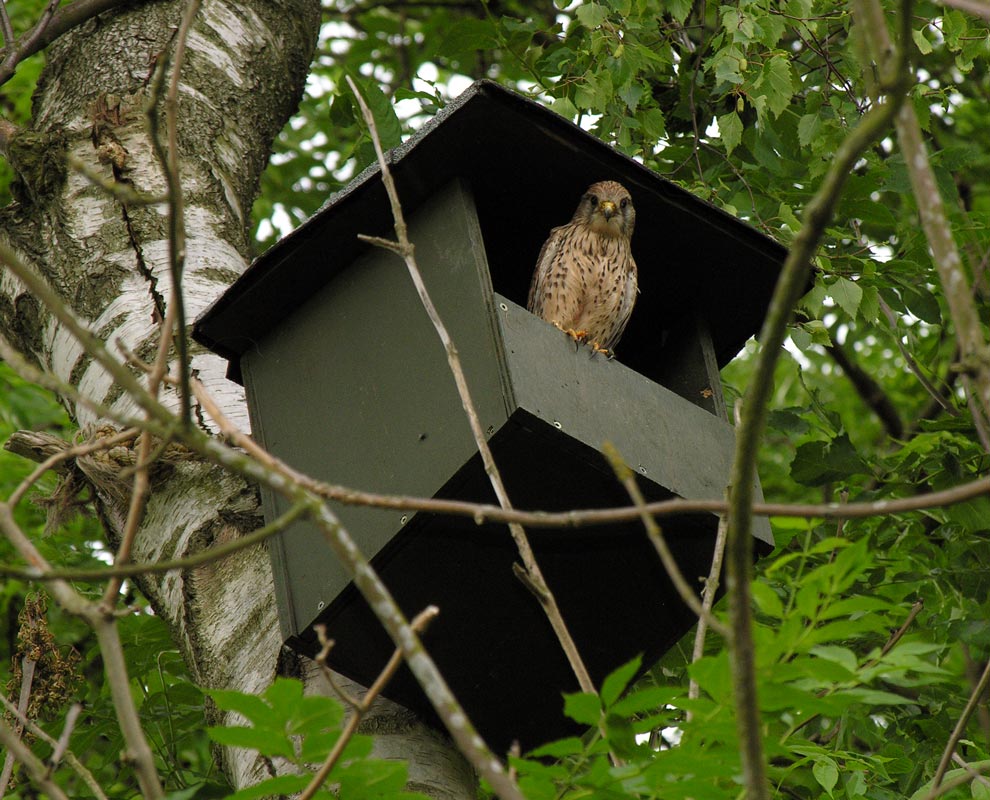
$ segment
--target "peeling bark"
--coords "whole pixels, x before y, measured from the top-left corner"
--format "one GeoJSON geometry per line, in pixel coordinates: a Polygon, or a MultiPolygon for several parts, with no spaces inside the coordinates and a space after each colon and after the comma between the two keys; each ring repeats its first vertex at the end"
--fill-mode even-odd
{"type": "MultiPolygon", "coordinates": [[[[318,0],[205,0],[188,38],[180,88],[178,136],[187,243],[183,293],[189,324],[248,264],[251,252],[249,213],[274,137],[295,109],[302,92],[321,18],[318,0]]],[[[141,357],[151,356],[171,290],[165,205],[125,205],[75,170],[53,179],[24,169],[18,202],[0,211],[0,234],[113,349],[118,342],[141,357]]],[[[165,193],[164,173],[153,154],[144,110],[157,64],[170,57],[183,4],[169,0],[153,0],[102,14],[53,42],[35,99],[33,128],[14,137],[30,136],[38,163],[61,163],[61,148],[91,171],[148,196],[165,193]]],[[[308,691],[329,692],[318,672],[294,656],[283,658],[268,553],[260,547],[188,573],[146,577],[137,582],[171,630],[196,681],[204,687],[262,691],[279,671],[304,678],[308,691]]],[[[188,461],[175,464],[166,480],[156,482],[132,557],[136,561],[181,557],[243,534],[259,526],[261,515],[257,489],[209,464],[188,461]]],[[[137,406],[6,270],[0,273],[0,331],[19,349],[57,377],[124,416],[138,416],[137,406]]],[[[409,759],[413,787],[441,798],[473,796],[474,778],[449,743],[396,705],[382,699],[364,726],[377,732],[379,754],[409,759]]],[[[225,414],[247,429],[246,409],[241,390],[224,379],[226,363],[191,342],[191,368],[215,395],[225,414]]],[[[242,751],[226,754],[224,768],[238,788],[266,775],[266,764],[242,751]]],[[[100,494],[111,543],[118,536],[127,508],[108,484],[100,494]]],[[[102,423],[96,412],[65,402],[82,428],[102,423]]]]}

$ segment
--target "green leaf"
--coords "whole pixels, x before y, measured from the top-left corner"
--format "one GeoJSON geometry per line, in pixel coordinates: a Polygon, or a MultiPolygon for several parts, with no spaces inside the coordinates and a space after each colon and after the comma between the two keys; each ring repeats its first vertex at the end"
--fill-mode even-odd
{"type": "Polygon", "coordinates": [[[871,706],[896,706],[914,704],[913,700],[889,692],[865,688],[839,689],[835,695],[852,699],[856,702],[871,706]]]}
{"type": "Polygon", "coordinates": [[[551,105],[551,109],[562,116],[572,121],[578,116],[578,109],[570,99],[566,97],[561,97],[554,100],[551,105]]]}
{"type": "Polygon", "coordinates": [[[271,706],[258,696],[234,691],[222,690],[208,690],[207,695],[213,699],[219,709],[239,713],[255,725],[275,729],[280,729],[283,723],[284,717],[276,713],[271,706]]]}
{"type": "Polygon", "coordinates": [[[818,441],[809,442],[798,447],[791,465],[791,475],[794,480],[809,486],[817,486],[836,481],[847,479],[854,475],[867,473],[868,469],[857,453],[847,435],[843,434],[828,442],[818,441]]]}
{"type": "Polygon", "coordinates": [[[792,72],[789,60],[785,56],[779,55],[771,58],[765,63],[754,85],[755,89],[763,91],[769,108],[774,117],[779,117],[782,112],[790,107],[794,91],[792,72]]]}
{"type": "Polygon", "coordinates": [[[604,22],[607,17],[607,12],[601,5],[591,2],[587,2],[577,7],[575,13],[580,22],[586,27],[590,29],[596,28],[604,22]]]}
{"type": "Polygon", "coordinates": [[[717,117],[719,131],[719,135],[725,146],[727,154],[731,154],[741,141],[743,130],[743,126],[739,115],[734,111],[727,114],[717,117]]]}
{"type": "Polygon", "coordinates": [[[256,798],[287,796],[295,795],[303,791],[312,779],[311,775],[283,775],[266,779],[252,786],[247,787],[229,796],[226,800],[256,800],[256,798]]]}
{"type": "Polygon", "coordinates": [[[640,83],[630,81],[618,90],[618,95],[623,101],[630,112],[635,112],[645,92],[644,88],[640,83]]]}
{"type": "Polygon", "coordinates": [[[912,32],[912,38],[921,55],[927,55],[931,53],[933,49],[931,44],[924,35],[923,30],[917,30],[917,29],[912,32]]]}
{"type": "Polygon", "coordinates": [[[663,708],[672,701],[680,692],[678,688],[663,686],[653,686],[635,690],[612,705],[610,709],[613,713],[628,716],[633,716],[663,708]]]}
{"type": "Polygon", "coordinates": [[[303,688],[302,681],[279,677],[264,691],[264,697],[273,708],[282,714],[284,718],[290,717],[299,706],[303,698],[303,688]]]}
{"type": "Polygon", "coordinates": [[[299,698],[290,720],[289,728],[291,733],[303,735],[320,732],[330,728],[338,728],[343,721],[344,711],[342,704],[336,698],[311,695],[299,698]]]}
{"type": "MultiPolygon", "coordinates": [[[[383,150],[391,149],[401,143],[402,128],[390,99],[382,90],[377,82],[351,73],[351,77],[355,83],[372,114],[383,150]]],[[[356,112],[356,117],[360,119],[360,113],[356,112]]]]}
{"type": "Polygon", "coordinates": [[[604,679],[600,692],[602,704],[607,710],[615,703],[639,670],[642,662],[641,656],[637,656],[628,662],[617,668],[604,679]]]}
{"type": "Polygon", "coordinates": [[[667,0],[664,5],[667,11],[676,22],[683,23],[687,18],[694,4],[692,0],[667,0]]]}
{"type": "Polygon", "coordinates": [[[582,753],[585,748],[583,741],[577,737],[569,737],[541,746],[527,754],[534,758],[543,758],[547,757],[558,759],[582,753]]]}
{"type": "Polygon", "coordinates": [[[564,714],[578,723],[590,726],[597,725],[601,716],[601,702],[597,694],[587,693],[564,694],[564,714]]]}
{"type": "Polygon", "coordinates": [[[984,496],[953,505],[946,510],[947,515],[950,520],[960,525],[963,529],[972,534],[981,533],[990,529],[990,499],[984,496]]]}
{"type": "Polygon", "coordinates": [[[839,664],[851,673],[855,673],[858,667],[858,660],[855,653],[851,650],[845,647],[830,645],[820,645],[811,649],[811,653],[816,656],[839,664]]]}
{"type": "Polygon", "coordinates": [[[833,796],[833,790],[838,781],[838,769],[834,759],[822,757],[816,760],[813,766],[813,774],[816,780],[822,787],[830,797],[833,796]]]}
{"type": "Polygon", "coordinates": [[[828,293],[851,319],[855,318],[864,293],[857,283],[839,276],[828,288],[828,293]]]}
{"type": "Polygon", "coordinates": [[[283,736],[273,735],[272,730],[234,726],[232,727],[211,727],[207,729],[210,738],[219,744],[254,750],[265,756],[280,756],[290,759],[294,758],[294,751],[289,741],[283,736]]]}
{"type": "Polygon", "coordinates": [[[776,618],[782,618],[784,615],[784,609],[782,601],[775,591],[768,585],[762,582],[757,581],[752,584],[752,590],[753,598],[757,606],[762,613],[776,618]]]}

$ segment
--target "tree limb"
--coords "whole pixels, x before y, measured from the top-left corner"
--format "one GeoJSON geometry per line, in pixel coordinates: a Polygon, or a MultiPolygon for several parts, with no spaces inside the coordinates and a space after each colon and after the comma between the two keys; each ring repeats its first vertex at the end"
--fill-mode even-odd
{"type": "MultiPolygon", "coordinates": [[[[730,654],[744,784],[749,800],[769,800],[756,682],[754,645],[752,635],[750,576],[752,565],[751,509],[756,472],[756,458],[766,421],[767,407],[772,393],[774,368],[782,350],[788,323],[806,284],[810,262],[823,237],[846,180],[861,154],[890,127],[908,86],[905,50],[902,46],[895,60],[881,65],[885,88],[890,92],[887,101],[873,107],[840,145],[818,190],[805,209],[803,223],[794,240],[778,280],[759,339],[761,345],[752,379],[744,398],[741,423],[737,430],[737,445],[730,479],[727,554],[731,635],[730,654]]],[[[910,40],[910,0],[904,1],[899,13],[905,42],[910,40]]],[[[861,28],[867,21],[859,19],[861,28]]]]}

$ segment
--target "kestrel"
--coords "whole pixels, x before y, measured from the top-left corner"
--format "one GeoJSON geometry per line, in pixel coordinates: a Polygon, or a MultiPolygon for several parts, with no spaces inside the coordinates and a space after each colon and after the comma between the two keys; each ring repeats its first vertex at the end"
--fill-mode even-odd
{"type": "Polygon", "coordinates": [[[579,342],[587,342],[596,351],[610,354],[626,327],[638,293],[637,268],[631,252],[630,242],[635,220],[635,213],[629,192],[616,181],[603,181],[591,185],[584,194],[570,222],[551,231],[540,252],[533,277],[527,304],[529,311],[559,328],[579,342]]]}

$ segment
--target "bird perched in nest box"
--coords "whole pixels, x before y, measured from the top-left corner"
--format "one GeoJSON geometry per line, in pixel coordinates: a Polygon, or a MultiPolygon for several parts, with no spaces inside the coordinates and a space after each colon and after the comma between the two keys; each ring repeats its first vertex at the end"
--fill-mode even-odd
{"type": "Polygon", "coordinates": [[[638,293],[637,268],[631,252],[631,240],[635,219],[635,212],[629,192],[617,181],[603,181],[591,185],[584,194],[570,222],[551,231],[540,252],[531,285],[527,305],[529,311],[559,328],[580,343],[587,343],[596,351],[610,355],[626,327],[638,293]]]}

